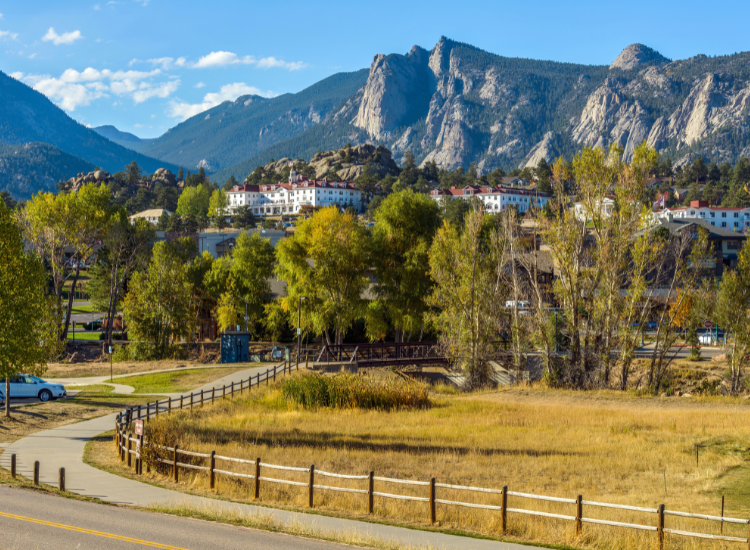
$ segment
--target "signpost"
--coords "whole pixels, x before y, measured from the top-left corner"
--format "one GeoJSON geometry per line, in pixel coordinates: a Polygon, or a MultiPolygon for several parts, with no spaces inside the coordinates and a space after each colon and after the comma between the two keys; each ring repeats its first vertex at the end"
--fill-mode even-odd
{"type": "Polygon", "coordinates": [[[704,323],[704,327],[707,328],[711,328],[713,325],[714,324],[710,321],[706,320],[704,323]]]}
{"type": "Polygon", "coordinates": [[[110,382],[113,382],[113,378],[112,353],[112,346],[109,346],[110,363],[111,371],[111,377],[110,382]]]}
{"type": "Polygon", "coordinates": [[[144,435],[144,421],[140,419],[136,420],[135,421],[135,431],[136,435],[140,436],[144,435]]]}

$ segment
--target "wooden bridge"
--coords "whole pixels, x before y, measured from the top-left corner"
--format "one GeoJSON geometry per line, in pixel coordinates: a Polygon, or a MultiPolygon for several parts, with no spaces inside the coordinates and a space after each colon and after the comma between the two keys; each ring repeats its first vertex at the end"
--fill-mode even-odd
{"type": "Polygon", "coordinates": [[[450,360],[439,352],[437,342],[371,343],[344,344],[338,345],[327,345],[323,347],[315,362],[315,366],[322,366],[326,364],[350,364],[359,368],[388,367],[400,367],[412,365],[448,365],[450,360]]]}

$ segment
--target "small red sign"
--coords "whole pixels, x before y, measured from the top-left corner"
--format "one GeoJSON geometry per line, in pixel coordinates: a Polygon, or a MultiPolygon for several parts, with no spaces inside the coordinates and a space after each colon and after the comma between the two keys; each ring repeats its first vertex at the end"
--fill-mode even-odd
{"type": "Polygon", "coordinates": [[[707,320],[707,321],[704,322],[704,327],[706,328],[710,328],[714,325],[713,324],[712,322],[707,320]]]}
{"type": "Polygon", "coordinates": [[[136,435],[140,436],[144,435],[144,424],[143,420],[135,420],[135,431],[136,435]]]}

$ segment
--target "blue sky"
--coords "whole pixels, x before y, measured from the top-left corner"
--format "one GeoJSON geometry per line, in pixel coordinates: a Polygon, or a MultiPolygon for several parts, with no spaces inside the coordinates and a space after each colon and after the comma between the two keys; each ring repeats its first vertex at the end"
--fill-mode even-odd
{"type": "Polygon", "coordinates": [[[270,96],[302,89],[333,73],[369,67],[375,53],[405,53],[416,43],[430,50],[443,34],[500,55],[592,64],[609,64],[625,46],[639,41],[676,60],[698,54],[719,55],[750,50],[749,31],[750,1],[632,1],[628,2],[462,1],[299,2],[295,1],[256,2],[147,0],[88,1],[0,0],[0,69],[41,91],[78,121],[93,126],[111,124],[142,137],[156,137],[186,118],[221,102],[252,92],[270,96]]]}

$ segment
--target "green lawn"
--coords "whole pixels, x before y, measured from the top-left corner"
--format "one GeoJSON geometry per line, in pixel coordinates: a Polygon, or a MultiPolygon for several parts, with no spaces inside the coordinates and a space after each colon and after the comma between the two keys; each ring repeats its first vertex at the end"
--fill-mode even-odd
{"type": "Polygon", "coordinates": [[[131,386],[135,388],[136,393],[170,393],[185,392],[223,377],[234,372],[248,368],[245,366],[240,368],[220,368],[198,369],[161,373],[138,375],[116,379],[117,383],[131,386]]]}
{"type": "Polygon", "coordinates": [[[78,391],[77,397],[106,394],[112,392],[114,388],[110,386],[102,384],[94,384],[96,385],[74,386],[67,386],[66,389],[68,391],[78,391]]]}
{"type": "Polygon", "coordinates": [[[71,311],[73,312],[71,313],[90,313],[95,312],[94,310],[94,306],[90,304],[89,305],[73,306],[71,311]]]}
{"type": "Polygon", "coordinates": [[[87,340],[98,341],[100,337],[101,332],[79,332],[77,329],[75,333],[75,338],[73,338],[73,331],[69,329],[68,334],[68,341],[77,340],[87,340]]]}

